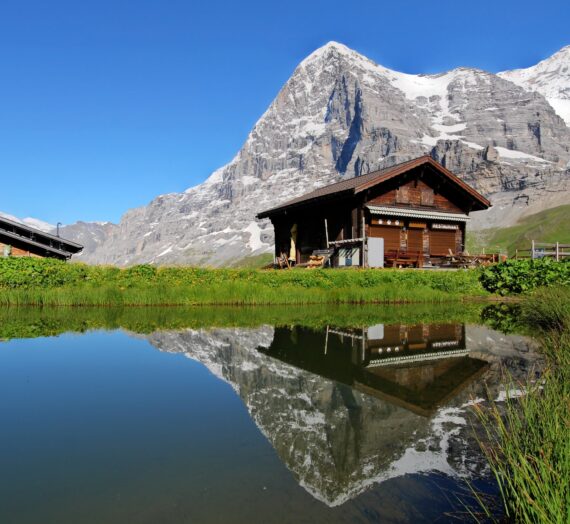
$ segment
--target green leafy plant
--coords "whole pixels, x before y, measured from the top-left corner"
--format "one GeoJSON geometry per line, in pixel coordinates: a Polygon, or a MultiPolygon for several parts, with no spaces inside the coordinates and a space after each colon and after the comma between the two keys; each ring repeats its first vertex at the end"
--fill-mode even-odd
{"type": "Polygon", "coordinates": [[[487,291],[503,295],[525,293],[544,286],[561,285],[570,285],[570,262],[558,262],[549,258],[530,260],[510,260],[484,268],[480,274],[480,282],[487,291]]]}

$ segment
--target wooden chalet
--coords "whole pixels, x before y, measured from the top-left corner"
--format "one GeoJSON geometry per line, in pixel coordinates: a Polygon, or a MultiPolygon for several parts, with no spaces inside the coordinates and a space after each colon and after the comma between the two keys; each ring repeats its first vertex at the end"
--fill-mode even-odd
{"type": "Polygon", "coordinates": [[[56,258],[62,260],[66,260],[70,259],[72,255],[82,251],[83,246],[79,244],[25,225],[0,216],[0,256],[9,257],[7,256],[21,257],[23,256],[56,258]]]}
{"type": "Polygon", "coordinates": [[[416,159],[323,187],[257,215],[259,219],[270,218],[275,230],[275,255],[277,260],[286,258],[296,264],[308,263],[310,256],[316,253],[330,255],[334,266],[364,266],[368,267],[401,266],[419,267],[436,265],[444,259],[464,251],[466,226],[470,212],[487,209],[491,204],[487,199],[428,155],[416,159]]]}

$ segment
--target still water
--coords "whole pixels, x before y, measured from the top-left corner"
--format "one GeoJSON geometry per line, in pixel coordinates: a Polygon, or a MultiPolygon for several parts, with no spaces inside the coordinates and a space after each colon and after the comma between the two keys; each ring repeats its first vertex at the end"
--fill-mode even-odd
{"type": "Polygon", "coordinates": [[[177,329],[108,329],[122,324],[81,321],[81,328],[61,321],[50,322],[50,312],[2,316],[4,340],[0,345],[0,523],[15,523],[330,522],[444,522],[466,517],[465,504],[470,504],[468,482],[487,494],[495,488],[474,438],[476,423],[470,409],[473,403],[505,398],[500,375],[505,368],[516,378],[524,378],[538,364],[531,340],[519,335],[507,335],[479,323],[452,321],[422,322],[408,314],[398,323],[398,313],[363,315],[369,324],[311,322],[311,326],[281,322],[226,322],[226,327],[209,327],[176,321],[177,329]]]}

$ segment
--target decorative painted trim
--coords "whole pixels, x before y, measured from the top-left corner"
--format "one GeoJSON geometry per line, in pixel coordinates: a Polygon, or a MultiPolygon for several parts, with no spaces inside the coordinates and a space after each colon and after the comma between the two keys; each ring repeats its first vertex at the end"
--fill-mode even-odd
{"type": "Polygon", "coordinates": [[[445,213],[408,209],[368,205],[367,207],[373,215],[397,216],[411,218],[419,218],[432,219],[441,221],[466,222],[470,219],[467,215],[455,213],[445,213]]]}
{"type": "Polygon", "coordinates": [[[454,231],[458,229],[458,225],[454,224],[445,224],[433,223],[431,226],[432,229],[443,230],[452,230],[454,231]]]}

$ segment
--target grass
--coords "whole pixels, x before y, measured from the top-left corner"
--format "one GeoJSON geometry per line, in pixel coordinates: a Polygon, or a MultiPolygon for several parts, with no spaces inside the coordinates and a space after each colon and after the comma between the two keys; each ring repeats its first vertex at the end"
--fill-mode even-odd
{"type": "Polygon", "coordinates": [[[274,259],[274,255],[270,253],[264,253],[257,255],[244,257],[236,261],[231,267],[239,269],[258,269],[266,267],[272,264],[274,259]]]}
{"type": "Polygon", "coordinates": [[[445,302],[462,300],[467,297],[480,297],[489,295],[478,281],[479,272],[472,270],[434,272],[411,270],[296,270],[286,271],[243,269],[204,269],[181,267],[136,266],[126,269],[78,264],[68,264],[48,259],[0,259],[0,305],[69,306],[250,305],[298,305],[303,304],[445,302]]]}
{"type": "MultiPolygon", "coordinates": [[[[542,338],[542,349],[546,358],[546,367],[539,381],[530,380],[525,384],[514,384],[507,379],[507,391],[525,391],[522,396],[508,398],[504,406],[494,404],[489,407],[476,406],[476,412],[486,432],[486,439],[480,442],[498,484],[504,509],[508,518],[516,522],[530,522],[570,523],[570,289],[539,290],[521,306],[522,320],[542,338]]],[[[485,507],[488,517],[492,513],[485,507]]]]}
{"type": "Polygon", "coordinates": [[[429,302],[437,303],[460,300],[466,296],[480,296],[482,292],[469,294],[460,290],[446,291],[435,288],[428,284],[410,285],[401,287],[393,283],[382,283],[368,287],[362,287],[358,284],[326,288],[317,287],[309,288],[298,285],[287,283],[273,287],[258,283],[231,282],[219,285],[193,286],[189,285],[171,286],[150,284],[123,288],[119,288],[111,284],[99,286],[92,285],[66,286],[55,288],[23,289],[4,291],[0,297],[0,305],[71,306],[166,306],[219,305],[289,305],[335,303],[396,303],[429,302]]]}
{"type": "Polygon", "coordinates": [[[532,240],[551,243],[557,242],[570,244],[570,205],[563,205],[527,216],[511,227],[489,229],[470,233],[467,238],[467,247],[472,252],[479,252],[484,247],[489,251],[499,251],[506,252],[510,255],[514,255],[516,249],[529,249],[532,240]]]}

